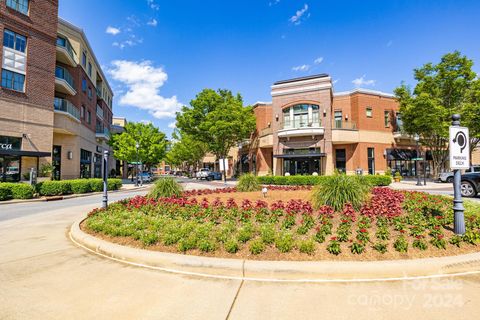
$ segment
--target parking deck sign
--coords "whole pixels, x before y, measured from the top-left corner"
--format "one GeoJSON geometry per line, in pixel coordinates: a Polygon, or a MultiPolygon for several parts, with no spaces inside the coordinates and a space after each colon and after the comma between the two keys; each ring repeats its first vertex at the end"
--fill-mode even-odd
{"type": "Polygon", "coordinates": [[[449,140],[450,162],[450,167],[452,170],[461,169],[468,169],[470,165],[470,157],[469,134],[469,130],[465,127],[451,126],[449,132],[449,140]]]}

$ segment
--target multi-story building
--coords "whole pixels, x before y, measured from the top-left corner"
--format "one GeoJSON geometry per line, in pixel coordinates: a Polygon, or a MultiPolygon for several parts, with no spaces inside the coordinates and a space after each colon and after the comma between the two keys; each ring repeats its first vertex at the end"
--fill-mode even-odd
{"type": "MultiPolygon", "coordinates": [[[[113,94],[104,74],[84,33],[81,29],[59,18],[56,46],[55,85],[54,111],[53,150],[54,177],[65,179],[74,178],[102,177],[102,155],[104,150],[109,150],[110,129],[112,121],[112,100],[113,94]]],[[[108,167],[113,168],[114,163],[113,158],[108,167]]]]}
{"type": "Polygon", "coordinates": [[[54,168],[53,175],[54,179],[63,179],[83,177],[100,177],[102,173],[101,154],[108,148],[109,130],[112,119],[112,92],[83,31],[67,22],[58,18],[58,1],[9,0],[0,2],[0,38],[2,45],[0,56],[2,64],[0,95],[0,180],[18,181],[33,168],[39,169],[43,163],[52,163],[54,168]]]}
{"type": "MultiPolygon", "coordinates": [[[[408,136],[402,133],[401,117],[398,103],[392,94],[372,90],[358,89],[347,92],[334,93],[331,78],[325,74],[276,82],[271,88],[272,102],[260,102],[253,105],[257,123],[257,130],[252,136],[251,142],[241,148],[237,167],[240,172],[250,171],[260,175],[331,174],[336,170],[352,174],[360,171],[366,174],[384,173],[389,168],[406,176],[415,176],[415,159],[422,157],[416,153],[415,142],[408,136]]],[[[427,151],[426,164],[428,174],[431,156],[427,151]]],[[[423,172],[423,161],[419,165],[419,172],[423,172]]]]}

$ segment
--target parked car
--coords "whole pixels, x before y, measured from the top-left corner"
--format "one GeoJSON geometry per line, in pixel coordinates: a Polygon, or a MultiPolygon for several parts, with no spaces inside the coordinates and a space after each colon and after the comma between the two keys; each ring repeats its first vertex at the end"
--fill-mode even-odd
{"type": "Polygon", "coordinates": [[[209,180],[222,180],[222,173],[220,172],[210,172],[210,175],[209,175],[211,179],[209,180]]]}
{"type": "Polygon", "coordinates": [[[209,180],[213,180],[213,177],[211,175],[212,172],[207,168],[202,168],[204,169],[200,169],[196,174],[195,177],[198,181],[198,179],[203,180],[201,179],[209,180]]]}
{"type": "Polygon", "coordinates": [[[145,183],[149,183],[153,181],[153,177],[152,177],[151,173],[147,172],[143,172],[139,174],[139,179],[140,179],[145,183]]]}
{"type": "Polygon", "coordinates": [[[475,197],[480,191],[480,172],[475,172],[477,173],[470,173],[462,175],[461,180],[461,193],[463,197],[475,197]]]}
{"type": "MultiPolygon", "coordinates": [[[[453,181],[454,173],[452,172],[444,172],[439,175],[439,179],[441,182],[445,182],[452,183],[453,181]]],[[[470,173],[480,173],[480,165],[474,165],[476,166],[472,166],[468,169],[466,169],[465,174],[470,173]]]]}

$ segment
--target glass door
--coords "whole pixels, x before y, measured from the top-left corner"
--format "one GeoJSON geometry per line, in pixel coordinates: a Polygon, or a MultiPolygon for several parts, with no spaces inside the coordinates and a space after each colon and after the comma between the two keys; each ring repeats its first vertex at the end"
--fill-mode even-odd
{"type": "Polygon", "coordinates": [[[52,175],[52,179],[55,180],[60,180],[61,178],[61,146],[53,146],[52,163],[53,168],[52,175]]]}

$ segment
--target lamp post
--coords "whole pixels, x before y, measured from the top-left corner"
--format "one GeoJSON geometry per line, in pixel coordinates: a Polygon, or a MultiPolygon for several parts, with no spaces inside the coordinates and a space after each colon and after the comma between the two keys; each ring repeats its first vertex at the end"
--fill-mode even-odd
{"type": "Polygon", "coordinates": [[[419,147],[419,142],[420,138],[418,134],[415,134],[414,139],[416,143],[416,154],[415,165],[415,169],[417,181],[416,185],[418,186],[422,186],[421,179],[420,181],[420,176],[418,172],[418,163],[420,154],[419,147]]]}
{"type": "Polygon", "coordinates": [[[138,171],[139,155],[139,148],[140,146],[138,142],[137,141],[135,146],[136,148],[136,156],[135,173],[135,186],[138,187],[138,171]]]}
{"type": "Polygon", "coordinates": [[[108,206],[108,163],[109,151],[105,149],[103,159],[103,193],[102,208],[107,210],[108,206]]]}

